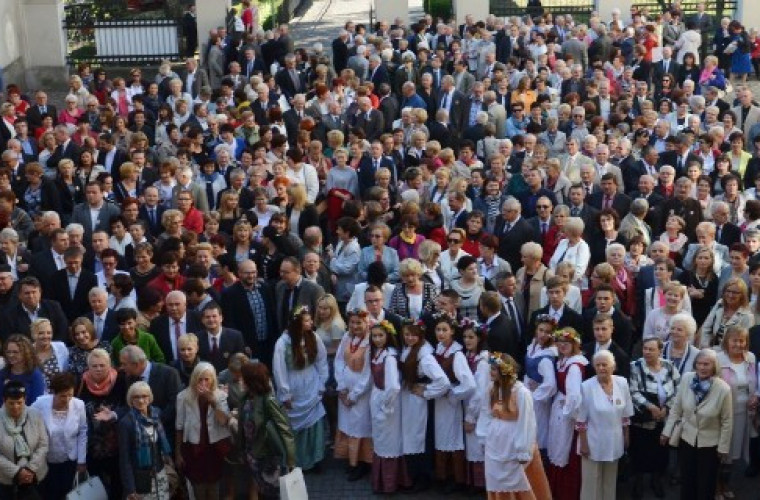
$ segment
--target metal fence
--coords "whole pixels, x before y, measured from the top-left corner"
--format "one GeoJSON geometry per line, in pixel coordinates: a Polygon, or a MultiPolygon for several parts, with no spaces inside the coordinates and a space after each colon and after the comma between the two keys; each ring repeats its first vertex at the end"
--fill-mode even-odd
{"type": "MultiPolygon", "coordinates": [[[[738,4],[738,0],[720,0],[716,2],[706,2],[706,14],[713,16],[713,25],[716,29],[722,17],[728,17],[733,18],[737,12],[738,4]]],[[[634,1],[632,6],[640,9],[644,9],[648,12],[649,16],[660,14],[671,7],[671,2],[660,0],[646,0],[644,1],[634,1]]],[[[680,9],[685,19],[697,13],[697,2],[692,3],[682,3],[680,9]]]]}
{"type": "MultiPolygon", "coordinates": [[[[554,16],[559,15],[571,15],[574,20],[578,23],[588,23],[591,14],[595,9],[595,4],[594,0],[543,0],[542,5],[544,12],[551,12],[554,16]]],[[[516,16],[521,17],[529,13],[527,6],[527,0],[490,0],[490,13],[498,17],[509,17],[516,16]]]]}
{"type": "Polygon", "coordinates": [[[181,24],[178,19],[168,17],[162,10],[146,13],[127,10],[125,2],[97,0],[92,2],[80,3],[69,3],[64,6],[65,12],[64,25],[67,41],[67,61],[71,66],[81,62],[97,64],[128,65],[140,63],[145,64],[155,63],[164,59],[177,59],[180,55],[180,40],[181,24]]]}

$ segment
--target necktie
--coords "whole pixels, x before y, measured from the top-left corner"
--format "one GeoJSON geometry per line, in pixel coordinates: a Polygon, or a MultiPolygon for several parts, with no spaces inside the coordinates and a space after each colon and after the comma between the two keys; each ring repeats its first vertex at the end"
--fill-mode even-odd
{"type": "Polygon", "coordinates": [[[514,299],[511,297],[507,299],[508,311],[511,318],[514,322],[519,336],[522,337],[522,333],[520,317],[516,307],[514,303],[514,299]]]}
{"type": "Polygon", "coordinates": [[[668,72],[669,66],[669,62],[667,61],[663,61],[663,71],[666,75],[668,72]]]}
{"type": "Polygon", "coordinates": [[[571,215],[574,217],[576,217],[580,215],[580,209],[576,208],[578,207],[574,207],[572,208],[571,209],[571,215]]]}
{"type": "Polygon", "coordinates": [[[591,194],[591,187],[588,185],[586,185],[585,188],[587,196],[591,194]]]}
{"type": "Polygon", "coordinates": [[[73,300],[75,293],[77,285],[77,280],[78,282],[77,276],[74,274],[69,274],[69,284],[70,296],[73,300]]]}
{"type": "Polygon", "coordinates": [[[541,231],[542,235],[546,235],[547,229],[548,224],[546,222],[542,222],[541,225],[541,231]]]}
{"type": "Polygon", "coordinates": [[[508,233],[511,229],[511,223],[507,222],[504,227],[504,234],[508,233]]]}
{"type": "Polygon", "coordinates": [[[56,261],[57,269],[59,270],[64,268],[65,266],[63,259],[61,255],[57,255],[56,257],[56,261]]]}
{"type": "Polygon", "coordinates": [[[212,336],[211,338],[212,342],[211,351],[211,356],[213,360],[217,360],[218,358],[219,352],[217,340],[216,336],[212,336]]]}
{"type": "Polygon", "coordinates": [[[300,82],[296,72],[295,69],[291,69],[293,70],[290,70],[290,75],[293,82],[295,91],[298,92],[300,89],[300,82]]]}
{"type": "Polygon", "coordinates": [[[253,69],[253,62],[251,61],[248,62],[247,75],[245,76],[249,77],[251,76],[253,69]]]}
{"type": "Polygon", "coordinates": [[[40,106],[40,113],[43,114],[47,113],[47,107],[45,106],[40,106]]]}
{"type": "Polygon", "coordinates": [[[677,169],[678,173],[682,172],[683,168],[683,158],[680,156],[679,155],[677,162],[677,169]]]}
{"type": "Polygon", "coordinates": [[[95,319],[96,334],[99,339],[101,339],[103,335],[103,320],[100,316],[96,316],[95,319]]]}
{"type": "Polygon", "coordinates": [[[176,321],[174,324],[174,331],[175,339],[178,339],[181,335],[181,325],[179,321],[176,321]]]}
{"type": "Polygon", "coordinates": [[[716,241],[720,242],[722,231],[722,226],[718,225],[716,229],[716,241]]]}
{"type": "Polygon", "coordinates": [[[446,109],[448,101],[448,93],[445,93],[443,96],[441,104],[441,108],[446,109]]]}
{"type": "Polygon", "coordinates": [[[149,222],[151,226],[155,226],[156,224],[156,220],[155,209],[153,208],[149,208],[148,211],[149,218],[149,222]]]}
{"type": "Polygon", "coordinates": [[[374,171],[376,172],[379,168],[379,159],[374,159],[374,171]]]}
{"type": "Polygon", "coordinates": [[[605,202],[604,207],[608,209],[611,208],[612,200],[610,196],[606,196],[605,198],[605,202]]]}
{"type": "Polygon", "coordinates": [[[214,205],[215,207],[214,200],[214,193],[213,182],[209,180],[206,183],[206,195],[209,209],[213,209],[214,205]]]}

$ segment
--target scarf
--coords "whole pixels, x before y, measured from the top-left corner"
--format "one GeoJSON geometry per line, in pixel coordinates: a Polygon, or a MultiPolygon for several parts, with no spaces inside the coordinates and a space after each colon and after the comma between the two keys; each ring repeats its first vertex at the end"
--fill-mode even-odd
{"type": "Polygon", "coordinates": [[[220,174],[218,170],[216,170],[210,174],[205,173],[201,173],[201,178],[202,178],[204,182],[212,182],[216,181],[220,174]]]}
{"type": "Polygon", "coordinates": [[[102,397],[107,396],[114,386],[118,373],[114,368],[110,368],[107,377],[101,382],[96,382],[89,371],[84,372],[82,380],[85,385],[86,385],[89,392],[95,396],[102,397]]]}
{"type": "Polygon", "coordinates": [[[690,384],[691,388],[694,393],[697,404],[698,405],[703,401],[710,389],[712,384],[712,377],[705,380],[701,380],[695,375],[690,384]]]}
{"type": "Polygon", "coordinates": [[[12,438],[14,443],[14,454],[16,457],[16,462],[22,458],[29,458],[31,455],[31,451],[23,434],[23,429],[26,423],[27,417],[27,410],[25,406],[22,414],[17,423],[7,414],[7,410],[2,412],[2,423],[5,430],[12,438]]]}
{"type": "Polygon", "coordinates": [[[153,459],[153,442],[146,429],[149,426],[154,426],[157,437],[157,441],[160,445],[162,454],[167,456],[171,456],[171,450],[159,417],[159,410],[151,406],[149,409],[150,416],[144,415],[135,409],[132,409],[136,424],[136,431],[137,435],[136,444],[137,461],[138,467],[144,469],[156,466],[153,459]]]}

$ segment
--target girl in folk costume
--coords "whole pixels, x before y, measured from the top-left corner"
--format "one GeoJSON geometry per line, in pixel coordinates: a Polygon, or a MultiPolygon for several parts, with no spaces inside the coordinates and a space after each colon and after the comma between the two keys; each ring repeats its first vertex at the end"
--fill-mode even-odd
{"type": "Polygon", "coordinates": [[[431,345],[426,342],[423,323],[418,320],[404,325],[402,330],[405,344],[399,363],[403,380],[401,392],[402,442],[404,456],[413,485],[410,491],[414,493],[423,491],[429,487],[431,465],[429,461],[429,453],[432,440],[428,440],[428,401],[446,394],[450,388],[450,381],[435,359],[431,345]]]}
{"type": "Polygon", "coordinates": [[[485,475],[484,468],[485,454],[484,445],[475,432],[477,422],[482,406],[482,398],[487,397],[486,392],[490,382],[490,368],[488,362],[488,352],[486,348],[486,329],[480,326],[469,318],[464,318],[460,326],[468,365],[475,378],[476,388],[464,402],[465,410],[464,422],[466,458],[467,464],[467,483],[473,493],[481,492],[485,487],[485,475]]]}
{"type": "Polygon", "coordinates": [[[401,409],[399,394],[401,389],[396,346],[396,330],[389,321],[384,320],[371,327],[371,364],[372,386],[370,405],[374,451],[372,462],[372,491],[377,494],[393,494],[400,488],[408,488],[411,484],[403,458],[401,409]]]}
{"type": "Polygon", "coordinates": [[[553,330],[556,326],[556,322],[550,315],[539,315],[536,321],[536,329],[533,341],[528,347],[525,359],[525,371],[524,384],[532,394],[538,434],[537,441],[540,450],[546,450],[552,399],[557,391],[557,383],[554,364],[558,355],[557,348],[554,344],[553,330]]]}
{"type": "Polygon", "coordinates": [[[540,500],[552,498],[536,442],[536,423],[530,391],[517,378],[518,367],[512,357],[506,354],[495,352],[490,354],[490,381],[482,401],[482,407],[477,425],[477,434],[485,443],[485,472],[487,496],[488,500],[540,500]]]}
{"type": "Polygon", "coordinates": [[[280,336],[275,345],[273,360],[273,372],[278,398],[282,403],[288,415],[295,437],[297,465],[304,470],[319,469],[324,456],[324,421],[325,412],[322,402],[322,397],[328,377],[328,369],[325,346],[320,338],[313,330],[313,320],[308,308],[303,306],[295,310],[287,330],[280,336]]]}
{"type": "Polygon", "coordinates": [[[438,343],[435,350],[435,358],[451,384],[449,391],[435,400],[434,420],[435,424],[435,467],[436,479],[447,494],[457,489],[464,490],[466,483],[465,450],[463,430],[463,408],[462,401],[471,395],[476,389],[474,375],[469,367],[461,344],[453,339],[457,328],[455,320],[445,313],[441,313],[435,320],[435,332],[438,343]],[[447,484],[447,479],[453,477],[453,481],[447,484]]]}
{"type": "Polygon", "coordinates": [[[573,446],[576,441],[574,430],[574,420],[582,402],[581,389],[585,368],[588,363],[587,359],[581,354],[581,338],[579,333],[572,328],[567,327],[555,332],[554,336],[559,355],[557,363],[557,393],[553,400],[549,420],[549,430],[547,438],[547,455],[549,462],[547,474],[554,500],[576,500],[580,498],[581,482],[581,471],[580,458],[573,446]]]}
{"type": "Polygon", "coordinates": [[[349,314],[349,329],[343,337],[336,353],[335,364],[335,376],[339,398],[338,415],[338,429],[335,440],[335,458],[348,458],[349,463],[348,474],[348,481],[356,481],[369,472],[372,461],[372,428],[370,414],[371,371],[370,366],[370,344],[368,322],[368,313],[364,311],[354,311],[349,314]]]}

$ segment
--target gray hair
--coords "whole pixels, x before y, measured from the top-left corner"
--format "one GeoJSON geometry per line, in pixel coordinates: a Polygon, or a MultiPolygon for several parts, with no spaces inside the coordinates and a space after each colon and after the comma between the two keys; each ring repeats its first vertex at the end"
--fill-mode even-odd
{"type": "Polygon", "coordinates": [[[530,241],[523,244],[521,248],[521,255],[528,257],[531,257],[535,259],[541,259],[543,255],[543,250],[542,246],[535,242],[530,241]]]}
{"type": "Polygon", "coordinates": [[[713,375],[716,376],[720,373],[721,367],[716,351],[710,348],[702,348],[699,352],[695,358],[695,366],[697,361],[704,357],[712,361],[714,367],[714,371],[713,375]]]}
{"type": "Polygon", "coordinates": [[[125,356],[128,363],[142,363],[148,360],[147,356],[143,350],[143,349],[136,345],[127,345],[120,351],[119,355],[120,357],[125,356]]]}
{"type": "Polygon", "coordinates": [[[105,288],[99,287],[94,287],[89,290],[88,295],[88,299],[98,296],[102,296],[106,297],[108,296],[108,292],[105,288]]]}
{"type": "Polygon", "coordinates": [[[687,332],[688,338],[689,343],[692,343],[693,339],[698,327],[695,318],[689,313],[683,312],[679,312],[671,317],[670,322],[670,328],[677,324],[684,326],[687,332]]]}
{"type": "Polygon", "coordinates": [[[564,228],[566,233],[568,231],[573,231],[579,235],[583,233],[585,226],[583,219],[579,217],[570,217],[566,222],[564,228]]]}
{"type": "Polygon", "coordinates": [[[4,228],[0,233],[0,241],[10,241],[14,243],[19,243],[19,236],[16,230],[9,228],[4,228]]]}
{"type": "Polygon", "coordinates": [[[66,226],[65,230],[67,234],[75,233],[79,233],[84,234],[85,230],[83,225],[78,223],[70,223],[66,226]]]}
{"type": "Polygon", "coordinates": [[[96,348],[91,351],[87,357],[87,361],[88,367],[96,359],[102,359],[107,361],[109,366],[111,366],[111,358],[109,354],[105,349],[100,348],[96,348]]]}
{"type": "Polygon", "coordinates": [[[132,400],[136,392],[148,393],[150,402],[151,404],[153,401],[153,394],[151,389],[147,382],[139,381],[132,384],[127,391],[126,399],[128,407],[132,407],[132,400]]]}
{"type": "Polygon", "coordinates": [[[649,208],[649,204],[647,200],[643,198],[638,198],[632,201],[630,212],[635,216],[640,216],[644,215],[648,212],[649,208]]]}
{"type": "Polygon", "coordinates": [[[605,349],[601,349],[595,353],[592,359],[592,365],[599,361],[603,360],[608,362],[614,368],[616,367],[616,363],[614,355],[610,351],[605,349]]]}
{"type": "Polygon", "coordinates": [[[618,251],[623,253],[624,255],[626,250],[625,249],[624,245],[623,245],[619,243],[613,243],[606,247],[605,254],[608,259],[609,257],[614,251],[618,251]]]}

